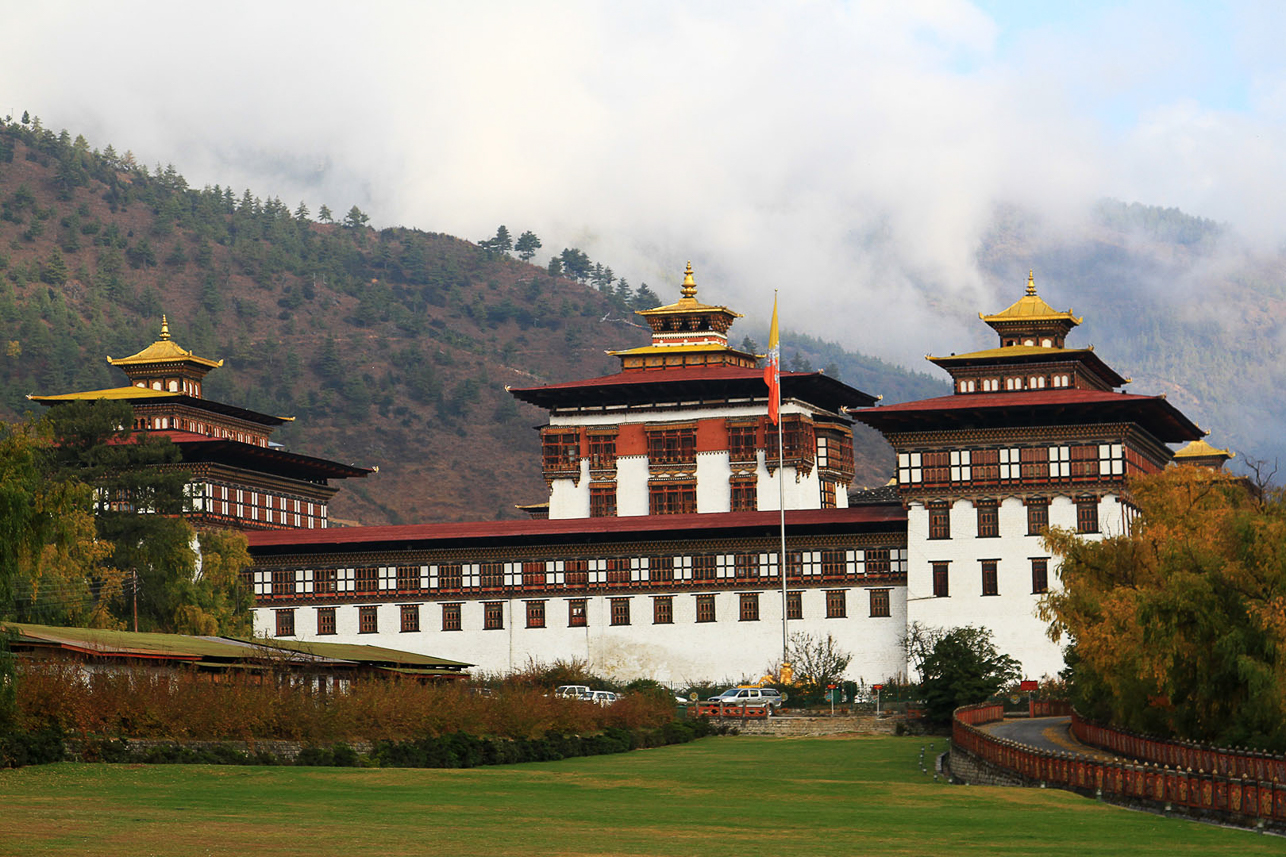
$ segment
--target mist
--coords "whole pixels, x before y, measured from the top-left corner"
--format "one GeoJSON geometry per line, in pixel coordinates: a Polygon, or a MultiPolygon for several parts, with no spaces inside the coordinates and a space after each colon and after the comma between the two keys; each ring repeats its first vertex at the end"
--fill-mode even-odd
{"type": "MultiPolygon", "coordinates": [[[[1248,247],[1277,248],[1286,212],[1286,75],[1275,43],[1286,18],[1274,5],[1235,5],[1214,23],[1198,7],[1143,3],[1089,11],[1069,21],[1014,22],[968,2],[907,3],[382,3],[370,6],[319,2],[184,4],[158,2],[6,4],[0,11],[7,46],[0,56],[0,113],[39,115],[46,126],[86,135],[92,146],[132,150],[143,164],[174,164],[193,185],[218,184],[342,214],[356,204],[379,226],[400,225],[480,240],[504,223],[514,235],[532,229],[545,244],[536,262],[572,245],[668,300],[676,296],[684,262],[692,260],[703,297],[763,320],[780,289],[784,325],[923,370],[923,354],[963,349],[980,337],[976,310],[998,310],[1020,295],[1026,277],[1000,283],[977,263],[978,245],[1001,205],[1035,213],[1049,231],[1080,229],[1104,196],[1173,207],[1226,223],[1248,247]]],[[[1052,303],[1069,305],[1053,272],[1038,272],[1052,303]]]]}

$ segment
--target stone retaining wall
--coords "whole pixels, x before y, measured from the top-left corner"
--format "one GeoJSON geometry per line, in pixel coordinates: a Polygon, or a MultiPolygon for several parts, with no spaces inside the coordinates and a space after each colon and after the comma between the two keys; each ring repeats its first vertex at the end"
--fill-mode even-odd
{"type": "Polygon", "coordinates": [[[841,734],[894,735],[898,723],[903,721],[902,717],[846,716],[805,716],[784,714],[764,719],[742,721],[736,718],[710,718],[715,723],[723,722],[734,726],[741,734],[748,735],[786,737],[799,737],[841,734]]]}

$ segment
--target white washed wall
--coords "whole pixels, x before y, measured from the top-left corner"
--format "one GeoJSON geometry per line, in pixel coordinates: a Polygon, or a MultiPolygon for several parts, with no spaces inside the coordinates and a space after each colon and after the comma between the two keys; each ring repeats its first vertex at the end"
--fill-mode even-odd
{"type": "MultiPolygon", "coordinates": [[[[716,592],[716,622],[696,623],[696,591],[673,592],[673,624],[653,625],[652,593],[631,595],[631,625],[610,626],[611,596],[589,596],[587,627],[568,627],[567,598],[545,598],[546,628],[526,629],[524,599],[505,601],[505,629],[483,630],[483,601],[462,602],[462,631],[441,631],[441,605],[430,601],[420,605],[421,632],[400,633],[400,604],[378,604],[378,634],[358,634],[358,604],[336,606],[336,634],[318,637],[315,607],[295,607],[296,636],[290,639],[373,645],[475,663],[481,671],[504,672],[524,667],[530,660],[544,663],[575,658],[587,660],[594,671],[623,680],[645,677],[676,685],[757,677],[782,656],[781,592],[770,590],[759,593],[760,621],[739,622],[739,594],[733,590],[716,592]]],[[[802,593],[803,619],[788,622],[788,631],[833,636],[840,648],[854,655],[846,678],[875,683],[905,672],[900,641],[906,625],[906,591],[900,587],[890,589],[890,617],[869,617],[869,594],[862,587],[847,588],[847,618],[826,619],[825,591],[808,589],[802,593]]],[[[274,608],[255,609],[255,632],[271,636],[275,631],[274,608]]]]}

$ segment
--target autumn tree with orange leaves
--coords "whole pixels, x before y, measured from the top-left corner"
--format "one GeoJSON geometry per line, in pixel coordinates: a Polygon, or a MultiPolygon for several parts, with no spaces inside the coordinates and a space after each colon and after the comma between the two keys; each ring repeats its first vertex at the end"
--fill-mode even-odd
{"type": "Polygon", "coordinates": [[[1085,715],[1125,728],[1220,744],[1286,750],[1286,495],[1280,489],[1266,490],[1226,473],[1193,467],[1172,467],[1161,473],[1132,480],[1128,489],[1139,514],[1131,533],[1091,543],[1066,530],[1051,530],[1046,539],[1047,548],[1063,557],[1060,574],[1063,589],[1050,593],[1041,604],[1042,617],[1050,621],[1052,638],[1069,637],[1074,701],[1085,715]]]}

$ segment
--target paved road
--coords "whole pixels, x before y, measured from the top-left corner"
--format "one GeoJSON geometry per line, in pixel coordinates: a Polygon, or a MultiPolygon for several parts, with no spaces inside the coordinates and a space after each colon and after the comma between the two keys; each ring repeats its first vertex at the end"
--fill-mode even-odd
{"type": "Polygon", "coordinates": [[[1046,751],[1075,753],[1102,759],[1115,758],[1108,754],[1079,742],[1070,733],[1070,716],[1011,719],[983,725],[982,729],[994,735],[1046,751]]]}

